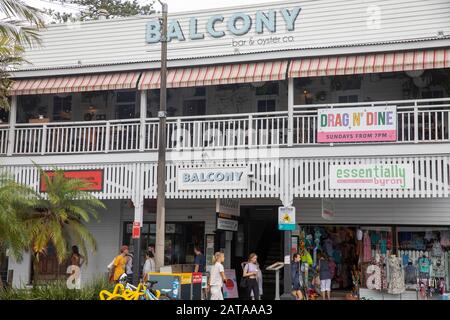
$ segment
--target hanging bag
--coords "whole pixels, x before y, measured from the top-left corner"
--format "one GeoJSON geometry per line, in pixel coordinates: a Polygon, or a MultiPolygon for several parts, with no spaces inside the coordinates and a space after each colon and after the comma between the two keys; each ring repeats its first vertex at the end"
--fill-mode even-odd
{"type": "MultiPolygon", "coordinates": [[[[245,277],[243,275],[240,281],[240,286],[241,288],[245,288],[248,287],[248,277],[245,277]]],[[[246,264],[243,269],[244,271],[248,270],[248,265],[246,264]]]]}

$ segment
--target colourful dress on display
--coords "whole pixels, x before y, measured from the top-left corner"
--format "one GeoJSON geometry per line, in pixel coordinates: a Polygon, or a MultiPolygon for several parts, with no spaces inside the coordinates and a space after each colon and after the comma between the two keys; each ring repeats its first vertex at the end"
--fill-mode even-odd
{"type": "Polygon", "coordinates": [[[364,239],[363,256],[363,262],[370,262],[372,258],[371,245],[371,240],[367,231],[364,235],[364,239]]]}
{"type": "Polygon", "coordinates": [[[400,294],[404,292],[406,290],[405,285],[405,281],[403,272],[400,259],[395,256],[391,255],[388,259],[389,270],[388,293],[393,294],[400,294]]]}

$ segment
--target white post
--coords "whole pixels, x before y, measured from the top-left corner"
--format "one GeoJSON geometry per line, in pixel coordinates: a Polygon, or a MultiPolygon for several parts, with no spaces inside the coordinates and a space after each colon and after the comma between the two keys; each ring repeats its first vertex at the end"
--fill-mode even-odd
{"type": "Polygon", "coordinates": [[[140,148],[140,152],[143,152],[145,149],[145,144],[146,128],[145,128],[147,113],[147,90],[143,90],[141,91],[140,102],[140,148]]]}
{"type": "Polygon", "coordinates": [[[105,146],[105,153],[108,153],[110,148],[110,142],[111,128],[110,123],[108,120],[106,123],[105,146]]]}
{"type": "Polygon", "coordinates": [[[293,131],[294,123],[294,79],[289,77],[288,82],[288,146],[293,146],[293,135],[294,129],[293,131]]]}
{"type": "Polygon", "coordinates": [[[249,115],[248,124],[248,146],[249,148],[253,146],[253,116],[251,115],[249,115]]]}
{"type": "Polygon", "coordinates": [[[17,96],[12,96],[11,98],[11,102],[9,118],[9,124],[8,143],[7,156],[11,156],[14,152],[15,140],[15,127],[17,120],[17,96]]]}
{"type": "Polygon", "coordinates": [[[415,101],[414,104],[414,142],[417,143],[419,142],[419,127],[418,112],[418,108],[417,101],[415,101]]]}

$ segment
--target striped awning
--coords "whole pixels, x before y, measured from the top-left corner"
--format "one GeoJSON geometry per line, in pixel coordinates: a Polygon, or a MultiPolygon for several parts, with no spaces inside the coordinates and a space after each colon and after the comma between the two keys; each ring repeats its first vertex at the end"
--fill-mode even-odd
{"type": "Polygon", "coordinates": [[[322,57],[308,58],[293,60],[289,69],[289,78],[342,75],[406,71],[445,68],[450,68],[450,48],[442,49],[422,50],[399,52],[391,52],[356,55],[330,56],[322,57]]]}
{"type": "MultiPolygon", "coordinates": [[[[288,61],[269,61],[267,62],[248,63],[238,64],[218,65],[199,67],[185,68],[169,69],[167,76],[167,88],[173,88],[231,84],[284,80],[286,76],[288,61]]],[[[144,72],[139,85],[139,90],[155,89],[160,87],[160,70],[149,71],[144,72]]]]}
{"type": "Polygon", "coordinates": [[[85,75],[74,76],[56,77],[36,78],[15,80],[10,90],[10,95],[25,95],[44,94],[63,93],[76,92],[97,91],[110,90],[131,89],[135,89],[139,80],[140,72],[130,72],[126,73],[112,73],[85,75]]]}

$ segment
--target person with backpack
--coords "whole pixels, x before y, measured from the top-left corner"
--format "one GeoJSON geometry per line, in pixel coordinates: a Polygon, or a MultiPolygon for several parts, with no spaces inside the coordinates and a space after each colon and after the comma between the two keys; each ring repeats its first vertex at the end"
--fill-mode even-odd
{"type": "Polygon", "coordinates": [[[292,290],[292,294],[295,298],[297,300],[303,300],[302,286],[303,286],[301,279],[301,268],[300,266],[301,262],[301,258],[300,254],[296,253],[295,253],[292,260],[291,267],[291,274],[292,290]]]}

